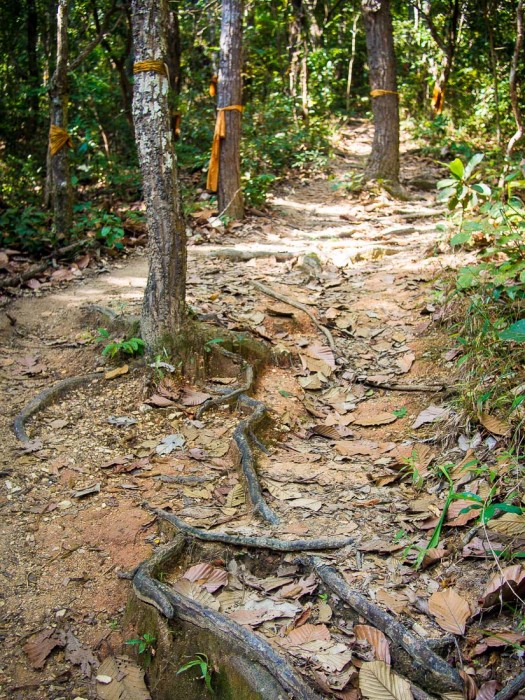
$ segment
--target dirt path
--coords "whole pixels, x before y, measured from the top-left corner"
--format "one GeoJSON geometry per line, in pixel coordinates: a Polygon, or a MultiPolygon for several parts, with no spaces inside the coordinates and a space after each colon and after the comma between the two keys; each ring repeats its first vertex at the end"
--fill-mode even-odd
{"type": "MultiPolygon", "coordinates": [[[[439,220],[432,195],[414,191],[414,200],[400,203],[383,194],[353,194],[347,187],[368,149],[369,133],[360,125],[340,139],[349,156],[334,161],[333,176],[286,184],[272,202],[272,217],[253,219],[222,238],[228,247],[278,254],[244,260],[209,257],[216,244],[190,247],[189,300],[202,312],[214,313],[227,328],[254,333],[296,357],[289,368],[270,368],[257,384],[257,395],[271,410],[278,437],[258,463],[267,497],[283,523],[273,531],[280,536],[354,534],[362,550],[333,555],[348,581],[388,607],[406,610],[411,600],[439,589],[439,580],[454,579],[456,588],[474,602],[477,593],[462,562],[441,565],[440,575],[419,574],[388,554],[425,538],[415,525],[439,512],[441,495],[416,492],[411,484],[396,481],[396,473],[416,443],[425,448],[420,472],[438,452],[432,445],[433,426],[411,427],[420,411],[443,400],[439,394],[372,390],[361,379],[409,384],[449,382],[448,369],[441,356],[440,339],[427,336],[432,280],[451,260],[434,254],[439,220]],[[303,313],[256,291],[250,284],[254,279],[307,306],[331,329],[337,344],[336,357],[320,348],[326,341],[303,313]]],[[[120,624],[130,585],[116,576],[147,557],[157,540],[157,529],[141,503],[170,508],[193,524],[209,528],[220,522],[233,532],[268,534],[268,529],[251,517],[246,505],[228,509],[225,498],[240,480],[227,454],[237,414],[227,408],[206,414],[202,423],[181,405],[156,410],[142,403],[148,397],[139,367],[112,381],[101,380],[71,393],[29,422],[30,435],[44,444],[37,452],[21,453],[11,429],[14,416],[35,394],[65,377],[91,372],[101,365],[100,347],[87,341],[104,322],[84,310],[87,304],[101,304],[126,313],[138,312],[147,270],[145,254],[136,254],[100,276],[90,275],[57,291],[22,297],[8,309],[15,326],[2,314],[1,390],[3,394],[1,488],[0,610],[3,645],[0,666],[0,698],[92,698],[94,690],[62,651],[51,655],[44,670],[32,670],[21,647],[32,633],[67,623],[85,648],[103,657],[123,644],[120,624]],[[170,433],[184,436],[185,449],[161,458],[154,448],[170,433]],[[174,484],[161,480],[162,475],[204,477],[201,483],[174,484]],[[112,416],[133,418],[133,424],[123,428],[107,422],[112,416]],[[75,492],[98,483],[101,491],[81,498],[75,492]]],[[[413,154],[403,158],[410,176],[428,176],[429,164],[413,154]]],[[[435,625],[412,610],[413,621],[429,636],[440,636],[435,625]]]]}

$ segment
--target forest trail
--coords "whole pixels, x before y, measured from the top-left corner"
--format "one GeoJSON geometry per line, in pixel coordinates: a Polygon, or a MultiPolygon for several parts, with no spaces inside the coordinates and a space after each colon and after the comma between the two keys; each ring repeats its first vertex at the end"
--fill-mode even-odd
{"type": "MultiPolygon", "coordinates": [[[[350,535],[358,545],[329,555],[349,582],[390,610],[405,611],[422,634],[433,637],[443,634],[428,617],[409,607],[411,601],[439,590],[439,581],[453,578],[456,589],[474,603],[481,584],[470,568],[463,560],[439,564],[440,574],[417,573],[390,554],[429,537],[417,523],[431,523],[439,511],[440,494],[416,491],[411,481],[399,482],[399,471],[416,446],[421,475],[440,449],[432,443],[436,425],[413,426],[417,415],[431,405],[443,405],[443,393],[372,390],[370,383],[449,385],[449,370],[443,358],[445,340],[430,330],[432,280],[453,261],[448,255],[436,254],[443,213],[436,209],[433,193],[412,190],[413,200],[400,203],[384,193],[353,193],[347,186],[363,164],[370,142],[370,129],[359,123],[342,133],[331,175],[287,182],[272,196],[270,217],[254,217],[227,233],[195,228],[189,251],[188,299],[201,313],[212,313],[228,328],[254,334],[302,359],[266,371],[257,383],[256,396],[269,407],[275,428],[269,454],[257,454],[259,475],[269,501],[282,520],[272,533],[283,538],[350,535]],[[326,339],[301,311],[254,289],[253,280],[307,306],[332,333],[338,346],[334,357],[326,348],[326,339]],[[210,256],[226,246],[230,249],[265,252],[265,256],[244,259],[210,256]]],[[[86,649],[102,657],[120,650],[124,638],[120,624],[130,585],[117,577],[117,571],[129,571],[147,556],[158,540],[156,525],[141,503],[171,509],[192,525],[246,534],[269,534],[271,528],[250,516],[248,504],[228,507],[225,500],[241,479],[229,456],[230,439],[239,416],[230,408],[211,411],[195,422],[195,407],[177,404],[161,409],[145,405],[143,370],[131,362],[129,372],[111,381],[100,380],[71,392],[27,422],[31,438],[43,441],[42,449],[23,453],[12,432],[13,417],[39,392],[66,377],[92,372],[101,364],[100,347],[86,341],[104,322],[84,310],[87,304],[100,304],[129,314],[138,312],[147,271],[146,254],[136,253],[98,276],[90,273],[60,289],[21,297],[8,308],[15,325],[2,313],[1,389],[4,408],[0,428],[5,448],[0,466],[2,530],[0,569],[2,629],[10,631],[2,646],[1,697],[22,698],[94,697],[91,685],[62,653],[50,655],[44,671],[32,669],[21,647],[33,633],[67,624],[86,649]],[[155,448],[170,434],[183,435],[185,448],[160,457],[155,448]],[[199,477],[183,486],[162,478],[167,476],[199,477]],[[107,423],[114,416],[134,419],[128,427],[107,423]]],[[[405,143],[405,176],[432,179],[432,165],[405,143]]]]}

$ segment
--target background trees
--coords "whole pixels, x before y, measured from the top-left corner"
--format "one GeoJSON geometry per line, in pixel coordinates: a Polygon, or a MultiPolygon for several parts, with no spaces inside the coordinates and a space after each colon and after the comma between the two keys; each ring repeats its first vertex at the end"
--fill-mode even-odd
{"type": "MultiPolygon", "coordinates": [[[[67,77],[67,128],[75,147],[67,151],[74,200],[72,222],[52,228],[52,215],[43,207],[49,126],[49,83],[57,68],[57,11],[60,0],[8,0],[0,5],[0,230],[4,244],[31,251],[48,251],[59,243],[89,237],[114,246],[122,232],[122,204],[140,198],[139,171],[131,121],[132,66],[129,0],[116,0],[107,35],[75,66],[75,57],[101,33],[103,22],[114,4],[109,0],[69,0],[67,35],[71,52],[67,77]]],[[[246,205],[259,207],[273,179],[286,171],[305,172],[321,167],[327,152],[329,130],[353,117],[369,117],[372,110],[396,110],[395,97],[370,98],[369,80],[375,67],[368,58],[363,21],[354,22],[361,9],[361,0],[262,0],[247,3],[243,11],[243,124],[239,171],[246,205]],[[353,55],[351,90],[348,98],[348,67],[353,55]]],[[[516,39],[516,4],[495,0],[413,0],[409,3],[390,0],[397,65],[400,118],[407,120],[424,149],[469,154],[480,144],[496,159],[516,129],[508,81],[516,39]],[[429,109],[437,83],[446,90],[441,112],[429,109]]],[[[167,60],[172,91],[169,100],[173,124],[181,116],[181,137],[176,145],[189,207],[197,190],[205,187],[215,120],[215,100],[209,93],[210,78],[218,73],[222,4],[203,0],[172,0],[169,4],[167,60]]],[[[523,60],[516,67],[517,105],[522,105],[523,60]]],[[[227,114],[227,122],[241,121],[239,113],[227,114]]],[[[238,100],[233,94],[224,98],[231,103],[238,100]]],[[[395,122],[394,111],[384,123],[395,122]]]]}

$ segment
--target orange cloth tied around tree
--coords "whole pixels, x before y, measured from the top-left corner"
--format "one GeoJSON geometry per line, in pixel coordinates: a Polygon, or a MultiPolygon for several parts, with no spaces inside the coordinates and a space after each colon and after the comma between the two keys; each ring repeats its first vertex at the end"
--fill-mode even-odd
{"type": "Polygon", "coordinates": [[[147,72],[152,71],[160,74],[168,78],[168,72],[166,64],[162,61],[158,60],[146,60],[144,61],[136,62],[133,66],[133,73],[136,74],[142,72],[147,72]]]}
{"type": "Polygon", "coordinates": [[[375,89],[370,92],[371,97],[373,97],[373,98],[385,95],[398,95],[398,92],[394,91],[387,90],[381,89],[375,89]]]}
{"type": "Polygon", "coordinates": [[[207,189],[215,193],[218,189],[219,167],[220,143],[222,138],[226,137],[226,128],[225,111],[237,111],[242,112],[243,108],[241,105],[231,105],[227,107],[218,108],[215,129],[213,139],[210,161],[207,178],[207,189]]]}
{"type": "Polygon", "coordinates": [[[70,135],[66,130],[56,125],[51,125],[49,135],[49,145],[51,158],[53,157],[66,145],[71,148],[74,146],[70,135]]]}

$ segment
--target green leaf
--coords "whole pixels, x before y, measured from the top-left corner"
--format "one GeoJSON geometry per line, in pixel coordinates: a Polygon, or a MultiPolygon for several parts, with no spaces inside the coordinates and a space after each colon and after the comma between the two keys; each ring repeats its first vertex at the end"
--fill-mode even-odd
{"type": "Polygon", "coordinates": [[[278,394],[279,393],[282,396],[286,398],[290,398],[294,396],[295,395],[285,390],[279,390],[278,394]]]}
{"type": "Polygon", "coordinates": [[[510,513],[521,514],[523,513],[523,509],[517,506],[505,503],[495,503],[486,508],[483,515],[483,523],[487,523],[488,521],[494,517],[497,511],[501,511],[510,513]]]}
{"type": "Polygon", "coordinates": [[[487,197],[491,195],[491,190],[489,186],[483,183],[472,184],[472,189],[482,195],[487,197]]]}
{"type": "Polygon", "coordinates": [[[455,235],[450,239],[450,245],[453,246],[461,245],[470,241],[471,237],[470,233],[463,232],[455,235]]]}
{"type": "Polygon", "coordinates": [[[439,181],[438,180],[437,186],[436,184],[437,189],[442,189],[447,187],[454,186],[457,184],[457,180],[449,178],[447,178],[439,181]]]}
{"type": "Polygon", "coordinates": [[[467,165],[464,169],[464,178],[467,179],[471,174],[475,168],[484,158],[484,154],[479,153],[472,156],[467,165]]]}
{"type": "Polygon", "coordinates": [[[398,418],[402,418],[407,415],[407,411],[406,407],[402,407],[391,412],[398,418]]]}
{"type": "Polygon", "coordinates": [[[507,328],[498,334],[500,339],[503,340],[518,342],[525,342],[525,319],[523,319],[511,325],[507,328]]]}
{"type": "Polygon", "coordinates": [[[464,173],[464,166],[462,162],[459,158],[457,158],[449,164],[449,168],[452,173],[457,179],[462,180],[464,173]]]}

